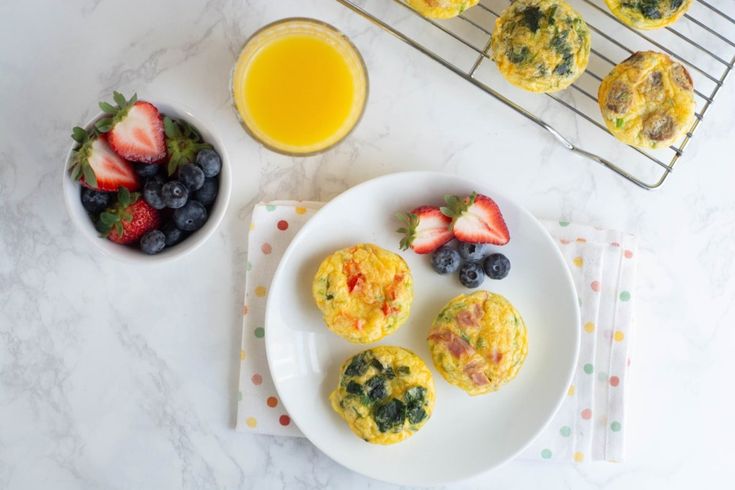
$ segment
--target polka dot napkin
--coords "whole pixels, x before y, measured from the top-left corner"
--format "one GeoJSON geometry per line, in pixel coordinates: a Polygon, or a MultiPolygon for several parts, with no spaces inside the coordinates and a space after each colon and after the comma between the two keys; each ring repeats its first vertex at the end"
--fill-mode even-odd
{"type": "MultiPolygon", "coordinates": [[[[637,245],[635,237],[628,234],[558,221],[544,223],[552,237],[556,240],[572,273],[578,293],[582,322],[582,335],[578,367],[561,408],[543,434],[522,454],[521,458],[545,461],[573,461],[579,463],[590,460],[622,461],[624,450],[625,408],[625,391],[630,364],[629,355],[633,321],[632,313],[637,245]]],[[[271,277],[293,236],[323,203],[311,202],[276,201],[255,205],[250,226],[243,312],[243,325],[237,419],[237,430],[284,436],[302,436],[280,403],[268,370],[264,342],[264,324],[265,304],[271,277]]]]}

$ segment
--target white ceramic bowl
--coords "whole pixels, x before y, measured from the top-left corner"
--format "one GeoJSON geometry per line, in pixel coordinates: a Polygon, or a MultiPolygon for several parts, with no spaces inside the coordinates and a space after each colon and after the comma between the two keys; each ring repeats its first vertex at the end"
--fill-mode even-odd
{"type": "MultiPolygon", "coordinates": [[[[196,231],[179,243],[155,255],[148,255],[136,248],[115,243],[101,237],[81,203],[80,194],[80,184],[70,178],[69,171],[71,156],[75,145],[71,145],[66,157],[62,179],[64,198],[68,213],[77,228],[98,251],[110,257],[121,260],[139,263],[159,263],[176,259],[188,254],[203,244],[214,232],[222,220],[229,202],[231,189],[231,171],[228,157],[221,139],[210,131],[205,123],[196,117],[188,110],[154,100],[146,99],[155,105],[162,114],[187,121],[199,131],[205,141],[211,144],[221,157],[222,161],[218,195],[212,207],[207,221],[203,227],[196,231]]],[[[103,115],[100,113],[84,126],[90,128],[103,115]]]]}

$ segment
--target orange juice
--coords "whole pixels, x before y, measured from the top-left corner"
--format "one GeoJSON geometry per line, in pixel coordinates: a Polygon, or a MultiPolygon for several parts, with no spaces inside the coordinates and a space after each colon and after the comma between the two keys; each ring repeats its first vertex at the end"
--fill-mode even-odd
{"type": "Polygon", "coordinates": [[[367,79],[362,58],[347,38],[332,27],[317,21],[306,19],[287,19],[266,27],[254,35],[244,48],[233,70],[232,93],[236,109],[247,130],[265,146],[282,153],[302,155],[315,153],[329,148],[344,138],[356,124],[362,114],[367,94],[367,79]]]}

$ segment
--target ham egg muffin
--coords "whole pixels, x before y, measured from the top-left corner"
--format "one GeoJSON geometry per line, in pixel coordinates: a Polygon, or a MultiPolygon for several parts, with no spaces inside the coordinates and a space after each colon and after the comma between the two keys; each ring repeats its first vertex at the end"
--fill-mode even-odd
{"type": "Polygon", "coordinates": [[[426,17],[440,19],[444,19],[454,17],[460,14],[469,8],[477,5],[478,0],[406,0],[406,4],[426,17]]]}
{"type": "Polygon", "coordinates": [[[585,70],[589,61],[590,45],[590,31],[581,16],[562,0],[517,0],[508,6],[496,21],[491,43],[493,57],[500,72],[508,82],[523,89],[534,92],[553,92],[561,90],[572,84],[585,70]]]}
{"type": "Polygon", "coordinates": [[[408,318],[413,297],[413,281],[408,265],[402,257],[372,244],[360,244],[334,252],[321,263],[313,282],[312,293],[318,308],[322,311],[324,320],[329,329],[351,342],[358,343],[367,343],[374,342],[395,331],[408,318]]]}
{"type": "Polygon", "coordinates": [[[616,138],[632,146],[655,149],[668,146],[680,138],[692,126],[695,109],[693,82],[686,68],[663,53],[645,51],[636,53],[615,67],[601,82],[598,93],[598,100],[602,115],[607,127],[616,138]]]}
{"type": "Polygon", "coordinates": [[[434,321],[428,337],[429,348],[436,368],[448,382],[458,387],[471,395],[478,395],[497,390],[516,376],[527,355],[527,333],[526,326],[521,316],[509,301],[500,295],[484,291],[479,291],[468,295],[461,295],[451,300],[441,311],[434,321]]]}
{"type": "Polygon", "coordinates": [[[354,433],[367,442],[386,445],[399,442],[411,436],[421,428],[431,416],[435,400],[435,392],[431,372],[423,361],[415,354],[400,347],[380,346],[362,352],[346,360],[341,366],[338,386],[330,395],[331,406],[343,418],[354,433]]]}
{"type": "Polygon", "coordinates": [[[692,0],[605,0],[608,7],[615,16],[627,25],[639,29],[657,29],[672,24],[682,16],[690,8],[692,0]]]}

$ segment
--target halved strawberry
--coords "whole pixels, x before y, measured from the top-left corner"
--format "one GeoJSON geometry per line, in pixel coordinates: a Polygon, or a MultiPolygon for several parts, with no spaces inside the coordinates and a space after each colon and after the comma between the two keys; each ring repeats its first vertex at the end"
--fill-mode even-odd
{"type": "Polygon", "coordinates": [[[160,223],[160,216],[158,211],[141,199],[138,193],[131,193],[123,187],[119,190],[116,204],[100,214],[98,228],[101,233],[111,241],[122,244],[130,244],[139,240],[145,233],[158,227],[160,223]]]}
{"type": "Polygon", "coordinates": [[[143,101],[138,101],[136,93],[129,101],[120,92],[114,92],[113,96],[116,107],[106,102],[100,102],[99,106],[107,116],[96,122],[96,128],[103,133],[107,133],[109,144],[116,153],[126,159],[134,162],[151,163],[162,161],[166,155],[166,147],[164,139],[164,128],[160,112],[153,104],[143,101]]]}
{"type": "Polygon", "coordinates": [[[432,252],[448,242],[454,237],[450,229],[451,219],[443,214],[439,208],[428,206],[421,206],[408,213],[399,213],[396,215],[399,220],[403,222],[405,226],[398,229],[397,232],[407,235],[401,240],[400,245],[402,250],[410,248],[415,252],[421,254],[426,254],[432,252]]]}
{"type": "Polygon", "coordinates": [[[137,177],[130,163],[123,159],[111,150],[104,137],[97,134],[96,131],[88,132],[80,127],[74,127],[72,137],[78,144],[73,153],[70,171],[72,179],[77,180],[86,187],[103,191],[115,191],[121,187],[136,191],[140,185],[137,177]]]}
{"type": "Polygon", "coordinates": [[[488,243],[498,245],[506,245],[510,239],[509,231],[498,206],[492,199],[484,195],[473,192],[469,197],[462,198],[452,195],[445,195],[446,206],[441,208],[441,212],[452,220],[452,230],[456,238],[462,241],[472,243],[488,243]]]}

